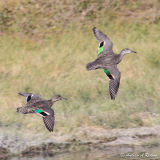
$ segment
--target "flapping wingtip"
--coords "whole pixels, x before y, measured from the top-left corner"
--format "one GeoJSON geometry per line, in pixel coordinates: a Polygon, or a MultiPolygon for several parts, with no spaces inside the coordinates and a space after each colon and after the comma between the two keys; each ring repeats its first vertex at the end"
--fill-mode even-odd
{"type": "Polygon", "coordinates": [[[92,29],[94,33],[96,29],[96,28],[97,27],[93,27],[92,29]]]}
{"type": "Polygon", "coordinates": [[[115,97],[117,97],[111,94],[110,95],[111,100],[115,100],[115,97]]]}

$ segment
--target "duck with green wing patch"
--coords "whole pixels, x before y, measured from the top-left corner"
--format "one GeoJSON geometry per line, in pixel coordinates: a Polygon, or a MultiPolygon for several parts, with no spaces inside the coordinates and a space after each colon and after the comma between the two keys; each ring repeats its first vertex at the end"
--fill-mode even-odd
{"type": "Polygon", "coordinates": [[[115,54],[112,49],[113,45],[112,41],[109,39],[107,35],[106,35],[95,27],[94,26],[93,31],[95,36],[99,43],[98,57],[94,61],[87,64],[86,67],[87,70],[93,70],[102,68],[109,79],[109,90],[111,99],[115,99],[116,96],[119,88],[120,82],[121,73],[117,67],[117,63],[118,65],[121,61],[124,55],[130,53],[137,53],[127,48],[123,49],[120,53],[121,54],[115,54]]]}
{"type": "MultiPolygon", "coordinates": [[[[62,95],[57,95],[52,98],[53,99],[48,100],[44,100],[39,96],[35,95],[37,94],[32,94],[31,99],[32,100],[34,99],[36,101],[32,103],[28,103],[23,107],[21,107],[17,108],[17,112],[20,113],[25,114],[34,113],[39,115],[42,116],[43,120],[44,123],[47,129],[51,132],[53,131],[54,125],[54,110],[51,108],[53,104],[57,101],[61,100],[65,100],[67,99],[61,96],[62,95]],[[40,97],[38,98],[35,97],[40,97]],[[33,99],[32,98],[33,97],[34,97],[33,99]]],[[[27,93],[26,93],[24,94],[23,95],[23,96],[27,97],[31,95],[27,93]]],[[[19,94],[21,95],[23,94],[19,94]]]]}

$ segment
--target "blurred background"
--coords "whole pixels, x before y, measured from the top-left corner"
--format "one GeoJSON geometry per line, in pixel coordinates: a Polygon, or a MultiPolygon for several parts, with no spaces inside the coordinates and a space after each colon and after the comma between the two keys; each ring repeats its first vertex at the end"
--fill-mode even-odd
{"type": "Polygon", "coordinates": [[[3,131],[9,134],[26,133],[30,135],[39,133],[53,137],[57,135],[64,135],[76,132],[77,128],[91,127],[107,129],[119,128],[152,127],[160,124],[160,75],[159,77],[160,59],[160,0],[81,0],[77,1],[71,0],[13,0],[1,0],[0,5],[0,107],[0,126],[3,131]],[[99,70],[87,72],[85,67],[88,62],[92,61],[97,57],[98,47],[98,43],[95,38],[92,31],[93,26],[105,32],[114,44],[113,49],[115,53],[119,53],[124,48],[129,48],[138,54],[125,56],[123,60],[118,66],[121,72],[121,83],[117,97],[115,101],[110,100],[108,89],[108,79],[102,70],[99,70]],[[35,115],[23,115],[16,113],[16,108],[25,104],[25,99],[16,94],[19,92],[29,92],[41,94],[45,99],[49,99],[56,94],[60,94],[69,100],[62,102],[58,102],[52,107],[55,111],[55,124],[54,133],[49,133],[45,128],[41,118],[35,115]]]}

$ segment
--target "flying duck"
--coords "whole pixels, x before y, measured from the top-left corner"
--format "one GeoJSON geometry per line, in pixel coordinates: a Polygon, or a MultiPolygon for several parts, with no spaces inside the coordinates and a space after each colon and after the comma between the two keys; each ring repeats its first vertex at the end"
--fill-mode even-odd
{"type": "Polygon", "coordinates": [[[27,100],[30,100],[26,102],[28,103],[23,107],[21,107],[17,108],[17,112],[19,113],[26,114],[35,113],[41,116],[42,116],[43,120],[44,123],[47,129],[51,132],[53,132],[54,124],[54,110],[51,108],[53,104],[57,101],[61,100],[65,100],[67,99],[61,96],[62,95],[57,95],[52,98],[53,99],[47,100],[43,100],[40,95],[36,94],[28,93],[20,93],[18,94],[26,97],[27,97],[27,100]],[[29,96],[31,98],[28,98],[29,96]]]}
{"type": "Polygon", "coordinates": [[[113,51],[113,42],[109,39],[107,35],[106,35],[101,31],[95,27],[94,26],[93,31],[95,36],[99,43],[99,47],[98,56],[94,61],[87,64],[86,67],[87,70],[93,70],[102,68],[109,79],[109,91],[111,99],[114,100],[117,94],[119,87],[120,83],[121,73],[117,67],[117,63],[118,65],[121,61],[124,55],[128,54],[129,53],[137,53],[127,48],[123,49],[120,53],[121,54],[115,54],[113,51]]]}

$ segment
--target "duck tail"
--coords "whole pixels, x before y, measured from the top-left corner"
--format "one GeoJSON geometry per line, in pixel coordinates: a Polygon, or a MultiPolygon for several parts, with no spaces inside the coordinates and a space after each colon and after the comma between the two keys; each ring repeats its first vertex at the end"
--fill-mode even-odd
{"type": "Polygon", "coordinates": [[[91,62],[86,65],[86,69],[89,70],[93,70],[101,68],[101,65],[99,64],[95,61],[91,62]]]}
{"type": "Polygon", "coordinates": [[[29,112],[28,111],[26,107],[18,107],[17,110],[18,114],[19,113],[25,114],[29,112]]]}

